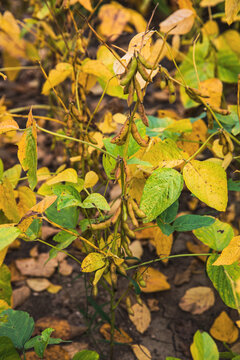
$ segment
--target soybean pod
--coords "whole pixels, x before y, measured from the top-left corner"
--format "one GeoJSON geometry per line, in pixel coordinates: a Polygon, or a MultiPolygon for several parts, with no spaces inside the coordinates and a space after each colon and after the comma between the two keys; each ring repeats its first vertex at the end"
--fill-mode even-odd
{"type": "Polygon", "coordinates": [[[135,56],[133,56],[133,57],[130,64],[129,69],[126,74],[120,81],[120,85],[124,86],[128,84],[131,80],[135,74],[137,70],[137,60],[135,56]]]}

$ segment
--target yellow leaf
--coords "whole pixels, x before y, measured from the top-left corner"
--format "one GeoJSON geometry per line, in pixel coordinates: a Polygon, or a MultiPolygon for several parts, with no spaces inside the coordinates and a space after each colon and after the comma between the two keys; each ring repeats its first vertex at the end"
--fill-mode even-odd
{"type": "Polygon", "coordinates": [[[213,79],[208,79],[204,81],[200,82],[200,86],[199,87],[201,91],[204,95],[209,96],[206,100],[209,105],[211,106],[220,107],[223,87],[221,80],[220,80],[216,78],[211,78],[213,79]]]}
{"type": "MultiPolygon", "coordinates": [[[[153,235],[154,236],[153,243],[156,248],[156,252],[159,257],[163,257],[168,256],[170,255],[173,241],[173,236],[172,234],[168,236],[162,233],[161,229],[159,228],[154,228],[153,235]]],[[[168,259],[164,259],[166,260],[161,260],[166,263],[168,262],[168,259]]]]}
{"type": "Polygon", "coordinates": [[[186,133],[182,135],[182,137],[183,141],[179,140],[177,143],[178,147],[183,150],[191,156],[192,155],[199,149],[200,145],[201,144],[197,143],[199,141],[204,142],[206,139],[208,130],[206,125],[202,119],[199,119],[192,124],[192,132],[189,134],[186,133]]]}
{"type": "Polygon", "coordinates": [[[239,261],[240,257],[240,236],[236,236],[234,237],[233,237],[229,244],[224,248],[221,254],[218,258],[218,259],[212,264],[217,266],[222,265],[230,265],[237,261],[239,261]]]}
{"type": "Polygon", "coordinates": [[[147,23],[146,21],[141,14],[134,10],[129,8],[130,9],[126,9],[128,13],[130,16],[129,22],[133,24],[136,29],[137,32],[141,32],[145,31],[147,27],[147,23]]]}
{"type": "Polygon", "coordinates": [[[220,139],[215,139],[212,144],[211,150],[215,156],[222,159],[224,158],[223,149],[223,145],[219,144],[220,139]]]}
{"type": "Polygon", "coordinates": [[[223,33],[214,40],[214,42],[218,50],[229,50],[229,49],[236,53],[239,58],[240,56],[240,35],[238,31],[231,29],[232,30],[228,30],[223,33]]]}
{"type": "Polygon", "coordinates": [[[64,181],[68,182],[77,183],[78,178],[76,170],[72,168],[69,168],[61,172],[47,181],[46,183],[49,187],[49,185],[53,185],[64,181]]]}
{"type": "Polygon", "coordinates": [[[210,330],[210,334],[216,339],[223,342],[232,343],[236,341],[238,337],[239,333],[238,329],[234,324],[234,323],[224,310],[222,311],[220,315],[216,318],[210,330]]]}
{"type": "Polygon", "coordinates": [[[116,125],[113,120],[113,117],[111,112],[107,111],[104,116],[104,120],[103,122],[99,124],[99,129],[105,134],[111,133],[115,131],[116,129],[116,125]]]}
{"type": "Polygon", "coordinates": [[[140,171],[137,171],[131,179],[129,186],[128,193],[132,198],[136,200],[139,205],[141,198],[143,191],[144,186],[146,182],[146,178],[144,176],[143,172],[139,170],[140,171]]]}
{"type": "Polygon", "coordinates": [[[79,3],[87,10],[91,12],[93,10],[92,8],[91,1],[89,0],[70,0],[70,5],[73,5],[78,2],[79,3]]]}
{"type": "Polygon", "coordinates": [[[45,197],[45,198],[35,205],[30,209],[31,211],[36,212],[41,214],[49,207],[54,203],[57,198],[57,196],[55,195],[51,196],[49,196],[45,197]]]}
{"type": "Polygon", "coordinates": [[[141,305],[137,303],[132,306],[131,305],[131,310],[132,310],[134,314],[129,316],[130,319],[136,327],[137,331],[141,333],[142,334],[146,331],[150,324],[151,320],[151,315],[150,311],[146,305],[144,303],[141,305]]]}
{"type": "Polygon", "coordinates": [[[213,20],[210,20],[203,24],[202,30],[203,34],[209,37],[214,37],[218,36],[219,32],[218,22],[217,24],[217,22],[213,20]]]}
{"type": "Polygon", "coordinates": [[[240,1],[238,0],[226,0],[225,3],[225,10],[226,20],[229,26],[233,22],[235,17],[237,16],[240,9],[240,1]]]}
{"type": "Polygon", "coordinates": [[[208,7],[208,6],[212,7],[224,1],[225,0],[203,0],[200,2],[200,6],[203,7],[208,7]]]}
{"type": "Polygon", "coordinates": [[[0,300],[0,313],[5,310],[9,309],[11,307],[9,305],[5,300],[1,299],[0,300]]]}
{"type": "Polygon", "coordinates": [[[48,292],[54,294],[58,293],[62,288],[62,286],[58,285],[57,285],[50,283],[50,284],[47,289],[48,292]]]}
{"type": "Polygon", "coordinates": [[[10,182],[7,178],[4,178],[2,184],[0,184],[0,207],[3,211],[6,217],[14,222],[18,222],[20,219],[20,214],[19,214],[16,202],[14,193],[13,188],[10,182]]]}
{"type": "Polygon", "coordinates": [[[194,8],[191,0],[179,0],[177,1],[180,9],[189,9],[193,11],[195,14],[196,12],[194,8]]]}
{"type": "Polygon", "coordinates": [[[182,35],[188,33],[191,29],[194,23],[194,21],[195,15],[193,11],[189,9],[179,9],[172,14],[166,19],[162,22],[160,24],[160,31],[170,34],[175,35],[182,35]]]}
{"type": "Polygon", "coordinates": [[[86,256],[82,262],[81,267],[82,272],[92,272],[101,268],[105,266],[105,256],[102,254],[98,253],[94,252],[96,253],[91,253],[86,256]]]}
{"type": "Polygon", "coordinates": [[[190,312],[194,315],[201,314],[206,311],[211,307],[214,305],[215,299],[214,294],[211,288],[202,286],[198,286],[187,290],[184,295],[181,299],[179,305],[180,308],[185,311],[190,312]]]}
{"type": "Polygon", "coordinates": [[[148,293],[162,291],[170,289],[170,285],[167,281],[167,277],[163,274],[157,270],[151,267],[141,267],[139,271],[140,275],[141,273],[146,284],[146,287],[141,287],[141,290],[146,293],[148,293]]]}
{"type": "Polygon", "coordinates": [[[121,34],[123,31],[125,26],[130,19],[130,14],[123,7],[118,4],[114,2],[113,3],[104,5],[100,8],[98,16],[101,21],[99,28],[100,33],[109,40],[112,41],[116,40],[121,34]]]}
{"type": "Polygon", "coordinates": [[[28,187],[24,186],[20,186],[17,191],[18,193],[18,195],[19,201],[17,205],[19,213],[21,217],[25,215],[29,210],[31,208],[36,204],[36,197],[34,192],[28,187]]]}
{"type": "Polygon", "coordinates": [[[150,54],[150,49],[152,41],[152,39],[151,39],[154,33],[154,31],[148,31],[147,34],[144,30],[144,32],[141,32],[134,36],[129,43],[128,50],[128,54],[134,54],[134,51],[140,51],[142,55],[147,59],[150,54]]]}
{"type": "Polygon", "coordinates": [[[29,217],[22,219],[24,220],[21,220],[17,227],[21,230],[21,232],[25,233],[26,231],[29,227],[33,221],[37,216],[35,215],[31,216],[27,216],[29,217]]]}
{"type": "Polygon", "coordinates": [[[113,115],[113,119],[116,123],[123,124],[124,124],[124,121],[125,123],[127,117],[125,117],[127,116],[121,113],[117,113],[113,115]]]}
{"type": "Polygon", "coordinates": [[[10,131],[17,130],[20,128],[15,120],[13,120],[11,116],[3,116],[5,117],[1,119],[0,124],[0,134],[10,131]]]}
{"type": "Polygon", "coordinates": [[[44,84],[43,86],[42,93],[42,94],[47,95],[48,95],[51,89],[57,85],[61,83],[68,77],[72,74],[73,69],[71,64],[67,63],[58,63],[55,69],[50,70],[48,77],[48,78],[44,84]]]}
{"type": "MultiPolygon", "coordinates": [[[[133,341],[131,337],[123,330],[120,328],[118,329],[114,329],[114,341],[122,343],[130,343],[133,341]]],[[[100,329],[100,333],[104,336],[106,340],[110,340],[111,339],[111,335],[110,330],[111,332],[111,327],[109,323],[106,323],[102,325],[100,329]]]]}
{"type": "MultiPolygon", "coordinates": [[[[2,56],[3,54],[3,67],[10,68],[18,67],[20,68],[21,66],[21,65],[18,59],[16,59],[16,57],[11,56],[7,51],[3,51],[2,56]]],[[[7,77],[9,81],[14,81],[16,78],[20,70],[21,69],[19,69],[14,70],[6,70],[7,77]]]]}
{"type": "Polygon", "coordinates": [[[131,347],[135,355],[138,360],[150,360],[152,359],[150,351],[144,346],[142,345],[133,344],[135,345],[131,345],[131,347]]]}
{"type": "Polygon", "coordinates": [[[5,247],[5,248],[0,251],[0,267],[1,267],[6,256],[8,250],[8,246],[5,247]]]}
{"type": "Polygon", "coordinates": [[[48,177],[51,177],[49,169],[46,167],[41,167],[43,168],[39,168],[37,171],[37,177],[38,181],[42,181],[48,179],[50,178],[48,177]]]}
{"type": "Polygon", "coordinates": [[[204,202],[209,206],[214,208],[219,211],[225,211],[226,209],[228,199],[227,180],[226,173],[224,169],[219,164],[209,161],[203,161],[193,160],[183,167],[183,177],[186,185],[191,192],[200,200],[204,202]]]}
{"type": "Polygon", "coordinates": [[[84,182],[84,186],[85,188],[89,188],[95,186],[99,179],[98,175],[93,171],[90,171],[86,174],[84,182]]]}

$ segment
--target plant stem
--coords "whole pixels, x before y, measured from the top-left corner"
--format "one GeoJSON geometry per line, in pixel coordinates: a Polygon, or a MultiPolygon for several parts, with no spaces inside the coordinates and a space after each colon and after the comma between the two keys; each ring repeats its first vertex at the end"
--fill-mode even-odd
{"type": "Polygon", "coordinates": [[[167,256],[152,260],[136,265],[127,268],[124,270],[129,270],[137,268],[142,266],[149,265],[156,262],[162,261],[162,260],[175,258],[188,257],[195,256],[193,257],[200,256],[208,256],[213,255],[210,253],[202,253],[198,254],[180,254],[167,256]]]}
{"type": "Polygon", "coordinates": [[[111,297],[110,307],[111,317],[111,330],[110,335],[111,333],[110,344],[110,360],[114,360],[114,339],[115,321],[115,308],[114,303],[115,291],[114,286],[112,286],[111,297]]]}
{"type": "Polygon", "coordinates": [[[108,152],[109,151],[104,150],[97,146],[93,144],[86,141],[82,140],[67,136],[68,135],[59,134],[55,132],[45,129],[36,124],[36,127],[40,130],[47,133],[57,137],[63,138],[68,140],[77,142],[85,144],[94,148],[105,154],[109,155],[110,156],[116,160],[117,160],[117,157],[108,152]]]}
{"type": "Polygon", "coordinates": [[[204,149],[206,145],[212,137],[219,133],[219,130],[210,135],[207,139],[201,146],[192,156],[187,159],[185,164],[187,164],[189,162],[199,154],[204,149]]]}

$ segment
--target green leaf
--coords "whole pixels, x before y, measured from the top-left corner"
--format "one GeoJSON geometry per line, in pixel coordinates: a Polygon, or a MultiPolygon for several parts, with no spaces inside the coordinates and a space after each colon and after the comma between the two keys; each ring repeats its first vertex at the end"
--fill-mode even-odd
{"type": "Polygon", "coordinates": [[[75,228],[77,224],[78,221],[79,211],[76,207],[69,207],[62,209],[58,211],[57,208],[57,199],[45,212],[49,220],[50,220],[63,227],[68,228],[75,228]]]}
{"type": "Polygon", "coordinates": [[[181,359],[174,357],[168,357],[164,360],[181,360],[181,359]]]}
{"type": "Polygon", "coordinates": [[[140,206],[141,209],[147,216],[144,222],[149,222],[153,220],[158,216],[178,199],[182,190],[183,186],[183,179],[181,174],[175,170],[170,168],[161,168],[153,171],[151,175],[147,180],[143,190],[143,194],[141,199],[140,206]]]}
{"type": "Polygon", "coordinates": [[[240,277],[240,269],[239,264],[235,263],[231,265],[221,265],[217,266],[211,265],[218,259],[219,255],[215,254],[210,256],[207,262],[207,273],[214,286],[218,292],[224,303],[231,308],[238,309],[240,305],[240,294],[235,289],[235,285],[236,281],[239,281],[240,277]]]}
{"type": "Polygon", "coordinates": [[[184,215],[179,217],[174,221],[173,226],[176,231],[192,231],[192,230],[208,226],[214,223],[215,222],[215,218],[210,217],[206,216],[196,215],[188,214],[190,215],[184,215]]]}
{"type": "Polygon", "coordinates": [[[231,179],[229,179],[228,182],[228,190],[231,191],[240,191],[240,180],[235,181],[231,179]]]}
{"type": "Polygon", "coordinates": [[[240,62],[238,57],[234,52],[225,50],[221,50],[217,52],[217,62],[219,79],[225,82],[230,83],[237,83],[238,79],[238,75],[240,72],[240,62]]]}
{"type": "Polygon", "coordinates": [[[0,268],[0,299],[6,301],[9,306],[11,306],[12,287],[11,286],[11,273],[7,266],[4,263],[0,268]]]}
{"type": "Polygon", "coordinates": [[[57,255],[58,251],[66,248],[78,237],[78,234],[76,230],[74,229],[70,229],[71,231],[76,233],[76,235],[75,236],[63,230],[56,234],[53,238],[54,241],[58,243],[56,246],[57,249],[51,249],[49,253],[49,259],[51,259],[55,257],[57,255]]]}
{"type": "Polygon", "coordinates": [[[52,189],[54,194],[58,196],[57,205],[57,210],[59,210],[63,209],[67,207],[76,206],[82,206],[81,197],[79,193],[72,185],[66,184],[65,185],[61,184],[55,184],[52,189]]]}
{"type": "Polygon", "coordinates": [[[99,358],[99,354],[94,351],[87,350],[83,350],[75,354],[72,360],[98,360],[99,358]]]}
{"type": "Polygon", "coordinates": [[[36,219],[36,217],[28,228],[25,233],[26,233],[27,237],[32,241],[36,239],[39,235],[41,228],[42,223],[41,219],[36,219]]]}
{"type": "Polygon", "coordinates": [[[9,181],[12,185],[14,189],[18,183],[19,179],[20,179],[21,173],[22,170],[21,165],[17,164],[18,165],[15,165],[11,168],[10,168],[3,173],[3,178],[8,178],[9,181]]]}
{"type": "Polygon", "coordinates": [[[7,227],[0,227],[0,251],[11,244],[18,236],[21,232],[17,227],[9,226],[5,226],[7,227]]]}
{"type": "Polygon", "coordinates": [[[194,230],[193,232],[196,237],[206,245],[215,250],[220,251],[224,249],[230,242],[234,235],[234,232],[232,228],[229,224],[220,221],[220,220],[216,219],[216,220],[213,224],[209,226],[194,230]]]}
{"type": "Polygon", "coordinates": [[[24,349],[27,350],[34,347],[34,349],[37,355],[41,358],[43,358],[45,350],[48,344],[49,345],[58,344],[63,342],[67,342],[69,341],[65,341],[59,338],[51,338],[51,335],[54,330],[53,328],[48,328],[44,330],[43,329],[41,336],[36,336],[25,343],[24,349]]]}
{"type": "Polygon", "coordinates": [[[33,318],[29,316],[29,314],[23,311],[19,311],[8,309],[3,311],[0,315],[0,336],[6,336],[11,339],[16,349],[24,349],[24,344],[28,341],[32,334],[34,329],[34,323],[33,318]]]}
{"type": "Polygon", "coordinates": [[[172,234],[175,230],[173,226],[172,225],[163,223],[158,217],[157,220],[157,224],[163,233],[164,234],[168,236],[172,234]]]}
{"type": "Polygon", "coordinates": [[[179,206],[179,202],[177,199],[175,202],[159,215],[159,219],[164,223],[166,224],[170,224],[176,217],[178,210],[179,206]]]}
{"type": "Polygon", "coordinates": [[[92,193],[84,200],[82,205],[81,206],[81,207],[86,208],[91,208],[95,207],[101,210],[108,211],[110,210],[110,207],[106,200],[101,194],[97,193],[92,193]]]}
{"type": "Polygon", "coordinates": [[[3,336],[1,336],[0,339],[0,359],[5,360],[21,360],[21,359],[12,342],[10,338],[3,336]]]}
{"type": "Polygon", "coordinates": [[[219,358],[219,354],[216,343],[214,341],[211,336],[207,333],[206,332],[202,332],[202,333],[198,330],[195,334],[194,336],[193,343],[190,348],[193,359],[194,360],[218,360],[219,358]]]}

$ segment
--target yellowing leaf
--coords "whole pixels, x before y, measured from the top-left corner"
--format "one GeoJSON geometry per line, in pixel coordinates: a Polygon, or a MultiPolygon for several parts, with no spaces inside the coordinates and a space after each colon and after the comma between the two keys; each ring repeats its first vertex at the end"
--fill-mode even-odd
{"type": "Polygon", "coordinates": [[[214,37],[214,39],[217,35],[218,37],[219,31],[218,23],[217,22],[213,20],[210,20],[205,23],[204,24],[202,28],[202,33],[207,36],[210,37],[214,37]]]}
{"type": "Polygon", "coordinates": [[[5,116],[3,120],[0,120],[0,134],[2,134],[6,132],[14,130],[18,130],[19,128],[19,127],[16,121],[11,118],[13,117],[9,116],[5,116]]]}
{"type": "Polygon", "coordinates": [[[105,257],[103,254],[97,253],[91,253],[87,255],[82,262],[81,266],[81,270],[84,272],[92,272],[101,268],[105,266],[105,257]]]}
{"type": "Polygon", "coordinates": [[[53,185],[64,181],[68,182],[77,183],[78,178],[76,170],[72,168],[69,168],[61,172],[47,181],[46,183],[49,187],[49,185],[53,185]]]}
{"type": "Polygon", "coordinates": [[[15,196],[13,188],[10,182],[6,177],[0,185],[0,209],[3,210],[4,214],[8,219],[13,221],[14,222],[18,222],[20,219],[20,214],[19,214],[15,198],[15,196]]]}
{"type": "MultiPolygon", "coordinates": [[[[133,341],[131,337],[123,330],[120,328],[118,329],[114,329],[114,341],[127,344],[132,342],[133,341]]],[[[100,329],[100,333],[104,336],[106,340],[110,340],[111,339],[111,335],[110,330],[111,332],[111,328],[110,324],[106,323],[102,325],[100,329]]]]}
{"type": "Polygon", "coordinates": [[[89,0],[70,0],[70,5],[73,5],[77,3],[77,2],[81,4],[85,9],[91,12],[93,10],[92,8],[91,1],[89,0]]]}
{"type": "Polygon", "coordinates": [[[176,11],[172,14],[166,19],[162,22],[160,24],[160,31],[170,34],[175,35],[182,35],[188,33],[191,29],[194,23],[194,18],[195,16],[193,11],[189,9],[181,9],[176,11]]]}
{"type": "Polygon", "coordinates": [[[196,12],[194,8],[193,7],[192,1],[190,0],[178,0],[177,3],[178,1],[178,5],[180,9],[189,9],[193,11],[194,12],[196,12]]]}
{"type": "Polygon", "coordinates": [[[0,300],[0,313],[5,310],[9,309],[10,307],[10,306],[5,300],[1,299],[0,300]]]}
{"type": "Polygon", "coordinates": [[[29,188],[25,186],[20,186],[17,191],[18,191],[18,195],[19,201],[17,205],[19,213],[21,217],[25,215],[29,210],[32,207],[36,204],[36,197],[34,192],[29,188]]]}
{"type": "Polygon", "coordinates": [[[240,1],[238,0],[226,0],[225,3],[225,10],[226,20],[229,26],[233,22],[235,17],[237,16],[240,9],[240,1]]]}
{"type": "Polygon", "coordinates": [[[201,91],[204,95],[209,96],[206,100],[207,103],[212,106],[219,107],[220,107],[223,87],[221,80],[220,80],[217,78],[211,78],[213,79],[208,79],[204,81],[200,82],[200,86],[199,87],[201,91]]]}
{"type": "Polygon", "coordinates": [[[137,331],[141,333],[142,334],[146,331],[150,324],[151,320],[151,314],[149,309],[148,308],[144,303],[141,305],[137,303],[130,307],[134,314],[129,316],[130,319],[136,327],[137,331]]]}
{"type": "Polygon", "coordinates": [[[0,267],[1,267],[6,256],[8,250],[8,246],[7,246],[1,250],[0,251],[0,267]]]}
{"type": "Polygon", "coordinates": [[[3,67],[10,68],[16,68],[16,70],[12,69],[8,70],[6,70],[7,77],[9,81],[14,81],[16,78],[20,70],[21,65],[19,61],[16,57],[11,56],[7,51],[3,51],[2,56],[3,54],[3,67]]]}
{"type": "Polygon", "coordinates": [[[139,33],[145,31],[147,27],[147,23],[143,16],[139,13],[136,11],[132,9],[128,8],[127,11],[130,16],[129,22],[133,24],[136,29],[137,32],[139,33]]]}
{"type": "Polygon", "coordinates": [[[141,290],[146,293],[156,292],[158,291],[162,291],[170,289],[170,285],[167,281],[167,277],[163,274],[157,270],[151,267],[141,267],[139,271],[140,275],[141,273],[146,284],[146,287],[141,287],[141,290]]]}
{"type": "Polygon", "coordinates": [[[211,288],[207,287],[199,286],[200,287],[195,287],[190,289],[186,291],[185,295],[181,298],[179,305],[180,308],[185,311],[190,312],[194,315],[201,314],[206,311],[211,307],[213,306],[215,301],[214,294],[211,288]]]}
{"type": "Polygon", "coordinates": [[[30,209],[31,211],[36,212],[41,214],[49,207],[54,203],[57,198],[57,196],[55,195],[51,196],[49,196],[45,197],[45,198],[35,205],[30,209]]]}
{"type": "Polygon", "coordinates": [[[238,337],[239,333],[238,329],[234,324],[234,323],[224,310],[222,311],[220,315],[216,318],[210,330],[210,334],[216,339],[223,342],[232,343],[236,341],[238,337]]]}
{"type": "Polygon", "coordinates": [[[237,261],[239,261],[240,257],[240,236],[236,236],[234,237],[233,237],[229,244],[224,248],[221,254],[218,258],[218,259],[212,264],[217,266],[222,265],[230,265],[237,261]]]}
{"type": "Polygon", "coordinates": [[[169,125],[167,126],[165,130],[171,131],[174,132],[180,132],[178,133],[185,132],[191,132],[192,130],[192,125],[190,119],[184,119],[180,120],[176,120],[169,125]]]}
{"type": "Polygon", "coordinates": [[[220,165],[210,161],[203,161],[193,160],[183,167],[183,177],[187,187],[194,195],[204,202],[209,206],[214,208],[219,211],[225,211],[227,204],[228,198],[227,183],[226,172],[220,165]]]}
{"type": "Polygon", "coordinates": [[[57,85],[61,83],[68,77],[72,74],[73,69],[71,64],[67,63],[58,63],[55,69],[50,70],[48,77],[48,78],[44,84],[43,86],[42,93],[42,94],[47,95],[48,95],[51,89],[57,85]]]}
{"type": "Polygon", "coordinates": [[[102,6],[100,9],[98,16],[101,21],[99,28],[100,33],[107,38],[112,41],[116,40],[121,34],[123,31],[125,26],[130,19],[130,14],[122,7],[118,5],[120,4],[114,3],[110,3],[112,4],[107,4],[102,6]]]}
{"type": "Polygon", "coordinates": [[[177,146],[184,151],[189,154],[189,156],[193,155],[198,149],[200,147],[200,143],[196,143],[202,141],[203,143],[206,139],[207,133],[208,130],[206,125],[202,119],[199,119],[192,124],[192,132],[188,134],[189,133],[184,133],[182,136],[183,141],[181,141],[181,139],[177,142],[177,146]]]}
{"type": "Polygon", "coordinates": [[[229,52],[229,49],[236,53],[238,56],[239,58],[240,56],[240,35],[238,31],[231,29],[230,29],[221,34],[218,38],[214,40],[214,42],[218,50],[228,50],[229,52]]]}
{"type": "Polygon", "coordinates": [[[43,168],[39,168],[37,171],[37,177],[38,181],[40,181],[48,179],[50,177],[51,177],[49,169],[46,167],[41,167],[43,168]]]}
{"type": "Polygon", "coordinates": [[[84,186],[85,188],[89,188],[95,186],[99,179],[98,175],[93,171],[90,171],[86,174],[84,182],[84,186]]]}
{"type": "Polygon", "coordinates": [[[150,351],[144,346],[142,345],[133,344],[135,345],[131,345],[131,347],[134,353],[138,360],[150,360],[152,359],[150,351]]]}
{"type": "Polygon", "coordinates": [[[28,171],[27,172],[28,179],[31,190],[32,188],[33,190],[37,183],[37,173],[36,175],[37,169],[37,136],[36,123],[32,116],[32,110],[30,110],[27,123],[27,127],[22,136],[18,144],[18,158],[22,167],[24,171],[28,171]]]}

